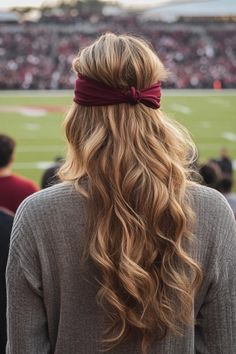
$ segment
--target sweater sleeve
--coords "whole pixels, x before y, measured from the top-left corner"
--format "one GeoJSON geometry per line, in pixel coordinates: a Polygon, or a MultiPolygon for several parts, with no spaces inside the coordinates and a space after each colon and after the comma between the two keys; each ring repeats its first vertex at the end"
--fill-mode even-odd
{"type": "Polygon", "coordinates": [[[12,233],[6,276],[7,286],[7,332],[8,338],[6,354],[50,354],[50,344],[47,326],[47,318],[43,298],[43,291],[41,281],[40,267],[35,246],[32,237],[32,231],[28,225],[24,211],[25,207],[23,206],[18,211],[16,215],[12,233]]]}
{"type": "MultiPolygon", "coordinates": [[[[214,276],[210,283],[203,303],[197,316],[195,338],[196,354],[236,354],[236,264],[236,225],[231,211],[227,205],[223,205],[222,213],[219,217],[213,232],[215,237],[217,233],[223,241],[218,247],[217,252],[219,255],[216,259],[215,263],[213,267],[214,271],[214,276]]],[[[210,272],[209,268],[206,272],[210,272]]]]}

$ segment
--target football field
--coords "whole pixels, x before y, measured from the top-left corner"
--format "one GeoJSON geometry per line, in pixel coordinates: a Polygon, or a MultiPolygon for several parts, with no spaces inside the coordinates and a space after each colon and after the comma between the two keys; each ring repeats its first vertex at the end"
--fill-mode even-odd
{"type": "MultiPolygon", "coordinates": [[[[72,100],[72,92],[62,92],[0,92],[0,133],[5,133],[10,135],[17,140],[16,160],[14,167],[15,172],[33,179],[39,184],[44,169],[50,165],[56,156],[65,156],[66,148],[66,143],[63,132],[62,123],[67,110],[72,100]]],[[[202,163],[209,158],[218,157],[219,151],[223,147],[227,149],[234,162],[234,169],[236,166],[236,91],[223,91],[219,92],[211,91],[171,91],[166,90],[163,94],[162,105],[162,109],[171,117],[180,122],[189,129],[198,148],[199,154],[199,159],[202,163]]]]}

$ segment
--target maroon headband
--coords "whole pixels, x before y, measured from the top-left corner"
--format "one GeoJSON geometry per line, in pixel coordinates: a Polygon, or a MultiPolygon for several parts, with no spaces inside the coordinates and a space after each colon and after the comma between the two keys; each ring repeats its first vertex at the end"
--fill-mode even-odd
{"type": "Polygon", "coordinates": [[[125,103],[134,104],[142,103],[147,106],[156,109],[160,108],[160,100],[161,94],[160,87],[160,83],[155,84],[146,89],[139,90],[134,87],[132,87],[126,91],[119,89],[111,87],[105,84],[81,75],[79,75],[77,79],[75,84],[74,95],[74,102],[80,105],[89,106],[102,106],[113,105],[121,103],[125,103]]]}

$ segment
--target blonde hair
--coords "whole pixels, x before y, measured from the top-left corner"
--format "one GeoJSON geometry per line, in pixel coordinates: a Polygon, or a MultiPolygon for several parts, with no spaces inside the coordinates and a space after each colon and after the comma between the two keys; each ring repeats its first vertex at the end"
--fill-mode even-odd
{"type": "MultiPolygon", "coordinates": [[[[88,107],[73,104],[65,120],[65,131],[69,143],[67,159],[60,172],[62,179],[74,182],[78,191],[86,197],[88,204],[88,218],[89,234],[88,253],[99,271],[99,290],[97,294],[97,301],[106,311],[109,321],[102,340],[104,348],[108,350],[134,335],[139,335],[141,352],[147,353],[152,341],[163,338],[168,330],[177,335],[182,333],[183,326],[192,324],[192,310],[194,294],[201,281],[201,269],[193,257],[192,231],[194,216],[190,204],[188,192],[191,184],[189,168],[196,153],[188,133],[166,117],[161,110],[154,110],[141,104],[131,105],[125,103],[112,106],[88,107]],[[85,178],[87,183],[81,183],[85,178]]],[[[133,86],[139,89],[146,88],[153,84],[166,78],[167,73],[162,63],[146,42],[131,36],[122,35],[118,36],[110,33],[102,36],[90,46],[82,50],[74,61],[73,67],[76,72],[117,88],[127,88],[133,86]]]]}

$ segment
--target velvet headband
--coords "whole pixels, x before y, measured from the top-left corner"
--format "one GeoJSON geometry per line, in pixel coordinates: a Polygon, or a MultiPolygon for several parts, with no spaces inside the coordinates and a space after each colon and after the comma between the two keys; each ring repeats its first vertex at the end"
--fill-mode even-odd
{"type": "Polygon", "coordinates": [[[146,89],[137,90],[134,86],[127,90],[123,90],[111,87],[105,84],[89,78],[85,76],[79,75],[77,79],[75,84],[74,95],[74,102],[80,105],[89,106],[102,106],[113,105],[121,103],[137,104],[141,103],[151,108],[156,109],[160,108],[160,100],[161,96],[160,83],[155,84],[146,89]]]}

